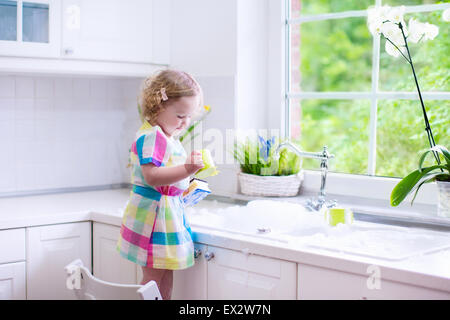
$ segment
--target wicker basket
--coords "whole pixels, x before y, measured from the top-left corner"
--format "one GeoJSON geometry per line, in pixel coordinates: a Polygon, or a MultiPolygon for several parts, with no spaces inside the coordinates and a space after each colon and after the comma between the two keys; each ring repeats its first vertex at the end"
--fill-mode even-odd
{"type": "Polygon", "coordinates": [[[297,195],[304,176],[302,169],[298,174],[283,176],[261,176],[239,172],[238,177],[241,189],[241,193],[254,196],[293,196],[297,195]]]}

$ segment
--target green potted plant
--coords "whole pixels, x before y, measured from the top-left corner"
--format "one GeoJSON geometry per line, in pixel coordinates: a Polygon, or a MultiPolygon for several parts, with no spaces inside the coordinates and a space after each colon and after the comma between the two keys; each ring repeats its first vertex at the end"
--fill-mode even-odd
{"type": "Polygon", "coordinates": [[[241,189],[241,193],[254,196],[293,196],[297,195],[303,178],[303,172],[301,169],[301,158],[285,149],[280,152],[280,156],[278,160],[274,159],[275,146],[280,143],[273,137],[267,140],[260,136],[256,139],[247,137],[244,141],[234,143],[233,155],[239,164],[241,171],[237,174],[241,189]]]}
{"type": "Polygon", "coordinates": [[[415,170],[402,179],[393,189],[391,195],[390,202],[392,206],[398,206],[410,193],[415,192],[410,205],[412,205],[417,194],[420,188],[423,184],[436,181],[439,189],[439,193],[438,216],[450,217],[450,152],[444,146],[436,145],[436,146],[427,150],[421,154],[418,169],[415,170]],[[442,154],[445,161],[445,163],[424,167],[423,166],[425,158],[432,152],[442,154]]]}

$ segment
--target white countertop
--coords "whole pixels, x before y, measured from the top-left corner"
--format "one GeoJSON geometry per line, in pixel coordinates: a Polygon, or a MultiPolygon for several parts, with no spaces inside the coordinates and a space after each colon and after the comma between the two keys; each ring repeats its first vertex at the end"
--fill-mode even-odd
{"type": "MultiPolygon", "coordinates": [[[[300,263],[320,266],[367,276],[367,266],[376,265],[380,267],[382,279],[386,279],[450,292],[450,249],[412,256],[406,259],[398,261],[392,261],[323,250],[286,243],[261,237],[254,237],[242,234],[226,232],[198,225],[191,224],[195,241],[213,246],[222,247],[240,251],[247,254],[256,254],[300,263]]],[[[64,193],[55,194],[4,198],[0,198],[0,230],[44,225],[85,221],[92,221],[120,226],[122,218],[122,213],[129,195],[129,189],[116,189],[110,190],[64,193]]],[[[225,207],[234,205],[203,200],[201,205],[204,209],[210,206],[218,206],[225,207]]]]}

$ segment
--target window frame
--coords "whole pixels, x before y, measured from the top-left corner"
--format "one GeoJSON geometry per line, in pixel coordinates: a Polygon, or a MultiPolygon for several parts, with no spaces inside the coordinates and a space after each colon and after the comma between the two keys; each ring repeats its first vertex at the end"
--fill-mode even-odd
{"type": "MultiPolygon", "coordinates": [[[[380,35],[373,36],[372,47],[372,61],[371,90],[360,92],[291,92],[291,53],[291,38],[290,29],[292,25],[297,25],[306,22],[357,17],[367,17],[367,11],[363,10],[307,15],[301,15],[295,18],[290,17],[290,0],[285,0],[281,14],[284,24],[284,28],[282,37],[284,46],[283,50],[284,54],[281,65],[281,71],[283,75],[283,86],[284,98],[280,126],[284,137],[290,137],[290,102],[294,99],[330,99],[351,100],[362,99],[369,100],[371,105],[369,132],[369,149],[368,170],[365,175],[329,172],[326,191],[333,196],[350,197],[373,200],[385,210],[396,211],[403,216],[411,212],[423,214],[427,216],[435,216],[437,200],[437,187],[435,183],[424,185],[415,200],[415,205],[411,208],[408,198],[397,208],[390,207],[389,202],[390,192],[400,179],[391,177],[375,176],[376,162],[376,137],[378,100],[418,100],[418,92],[382,91],[378,90],[380,58],[380,35]]],[[[405,13],[430,12],[450,8],[450,2],[441,4],[431,4],[412,6],[405,6],[405,13]]],[[[307,193],[313,193],[318,191],[319,172],[315,170],[305,170],[306,174],[304,189],[307,193]]],[[[422,92],[423,100],[450,100],[450,92],[422,92]]],[[[374,0],[373,6],[382,6],[382,0],[374,0]]]]}

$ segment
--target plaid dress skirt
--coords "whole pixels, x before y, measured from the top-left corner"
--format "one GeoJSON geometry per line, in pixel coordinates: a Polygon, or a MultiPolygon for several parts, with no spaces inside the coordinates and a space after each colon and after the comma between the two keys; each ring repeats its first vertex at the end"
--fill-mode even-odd
{"type": "Polygon", "coordinates": [[[181,196],[172,196],[164,195],[153,189],[134,185],[130,194],[130,198],[125,210],[120,231],[120,235],[117,244],[117,250],[121,256],[139,265],[159,269],[181,270],[194,265],[194,249],[191,231],[184,214],[184,207],[181,196]]]}

